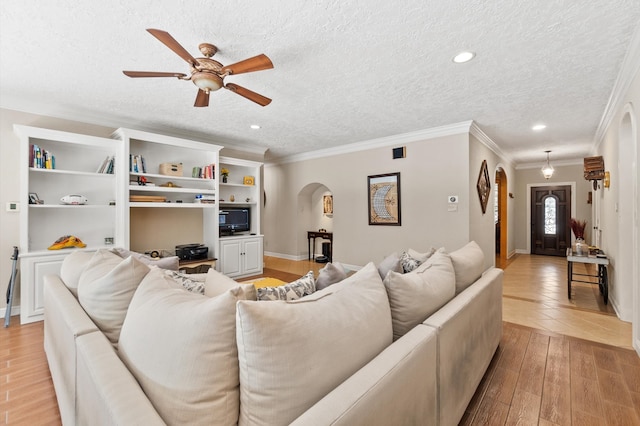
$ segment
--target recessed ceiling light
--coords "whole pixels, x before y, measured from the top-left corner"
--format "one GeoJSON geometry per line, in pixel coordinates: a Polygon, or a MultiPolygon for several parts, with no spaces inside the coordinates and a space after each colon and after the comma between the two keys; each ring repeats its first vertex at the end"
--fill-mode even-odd
{"type": "Polygon", "coordinates": [[[536,131],[540,131],[546,128],[547,126],[544,124],[537,124],[533,126],[532,125],[532,130],[536,131]]]}
{"type": "Polygon", "coordinates": [[[254,124],[250,126],[251,128],[252,129],[256,130],[261,128],[261,126],[256,124],[254,124]]]}
{"type": "Polygon", "coordinates": [[[458,63],[462,63],[467,62],[474,58],[476,53],[468,51],[464,51],[459,53],[453,58],[453,62],[458,63]]]}

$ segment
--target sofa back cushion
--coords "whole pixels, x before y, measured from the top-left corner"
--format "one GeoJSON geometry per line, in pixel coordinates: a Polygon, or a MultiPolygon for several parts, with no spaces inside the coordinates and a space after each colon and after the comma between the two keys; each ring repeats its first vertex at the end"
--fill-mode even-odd
{"type": "Polygon", "coordinates": [[[331,285],[339,282],[346,278],[347,274],[345,269],[342,264],[338,262],[328,263],[323,268],[319,270],[318,277],[315,282],[315,286],[316,290],[321,290],[331,285]]]}
{"type": "Polygon", "coordinates": [[[60,268],[60,277],[65,285],[76,298],[78,297],[77,290],[80,276],[95,253],[92,251],[74,251],[65,257],[60,268]]]}
{"type": "Polygon", "coordinates": [[[133,257],[123,259],[109,250],[101,249],[95,252],[80,276],[78,286],[78,300],[83,308],[96,325],[105,335],[113,345],[117,346],[121,329],[131,300],[138,285],[149,271],[148,267],[133,257]]]}
{"type": "Polygon", "coordinates": [[[448,254],[441,252],[437,252],[411,272],[403,274],[391,271],[386,276],[384,284],[388,294],[392,317],[394,340],[397,340],[436,311],[454,297],[455,291],[455,272],[448,254]]]}
{"type": "Polygon", "coordinates": [[[392,340],[391,318],[388,301],[384,287],[374,264],[370,263],[359,271],[342,281],[301,299],[290,301],[258,302],[238,301],[237,319],[238,356],[240,363],[240,425],[265,425],[288,424],[380,353],[392,340]]]}
{"type": "Polygon", "coordinates": [[[458,294],[467,288],[481,276],[484,270],[484,254],[482,250],[474,240],[459,249],[450,253],[452,263],[455,271],[456,281],[456,294],[458,294]]]}
{"type": "Polygon", "coordinates": [[[236,301],[248,298],[255,300],[255,288],[252,284],[239,285],[212,298],[187,291],[155,267],[141,283],[132,300],[123,326],[118,349],[120,357],[136,379],[164,421],[170,425],[229,425],[237,423],[239,408],[239,376],[235,323],[236,301]]]}

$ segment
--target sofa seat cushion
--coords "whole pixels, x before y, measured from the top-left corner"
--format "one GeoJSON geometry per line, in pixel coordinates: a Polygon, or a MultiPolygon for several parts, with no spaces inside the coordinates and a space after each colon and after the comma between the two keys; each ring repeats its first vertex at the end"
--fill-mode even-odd
{"type": "Polygon", "coordinates": [[[238,354],[240,365],[240,425],[271,425],[288,424],[371,360],[392,342],[391,318],[387,295],[374,263],[370,263],[359,271],[339,283],[332,285],[309,296],[293,301],[256,302],[238,301],[237,320],[238,354]]]}
{"type": "Polygon", "coordinates": [[[120,332],[131,300],[138,285],[149,271],[148,267],[133,257],[123,259],[109,250],[101,249],[95,252],[80,276],[78,286],[78,300],[85,311],[115,347],[118,343],[120,332]]]}
{"type": "Polygon", "coordinates": [[[455,293],[455,274],[448,254],[441,252],[436,252],[423,263],[411,272],[403,274],[391,271],[386,276],[384,284],[388,294],[392,317],[394,340],[398,339],[414,327],[419,324],[454,297],[455,293]]]}
{"type": "Polygon", "coordinates": [[[464,290],[477,280],[482,274],[484,270],[484,254],[481,248],[475,241],[471,241],[464,246],[450,253],[451,260],[455,271],[456,281],[456,295],[464,290]]]}
{"type": "Polygon", "coordinates": [[[164,421],[170,425],[228,425],[237,423],[239,408],[239,375],[235,328],[236,301],[248,298],[255,299],[255,288],[251,285],[237,285],[213,298],[187,291],[158,269],[154,267],[141,283],[132,300],[123,326],[118,349],[120,357],[139,383],[164,421]]]}

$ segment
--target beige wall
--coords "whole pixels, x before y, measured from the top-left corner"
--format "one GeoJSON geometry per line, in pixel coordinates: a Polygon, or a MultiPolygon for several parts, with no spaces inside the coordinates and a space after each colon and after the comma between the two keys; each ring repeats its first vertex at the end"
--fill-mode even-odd
{"type": "Polygon", "coordinates": [[[469,135],[465,133],[414,142],[406,144],[406,158],[392,160],[391,146],[268,167],[265,168],[265,189],[267,201],[264,217],[265,252],[296,258],[305,258],[307,254],[306,221],[304,217],[309,205],[297,196],[309,185],[320,183],[328,188],[334,198],[333,230],[334,234],[334,259],[347,264],[361,266],[370,261],[379,261],[392,252],[413,248],[419,251],[443,246],[450,250],[460,247],[469,240],[470,230],[469,209],[477,203],[477,194],[471,199],[469,188],[469,135]],[[367,211],[367,175],[401,172],[401,206],[402,226],[369,226],[367,211]],[[448,212],[448,195],[458,195],[460,199],[457,212],[448,212]]]}
{"type": "MultiPolygon", "coordinates": [[[[637,276],[633,277],[633,266],[640,264],[640,258],[633,258],[633,225],[634,203],[637,212],[639,202],[634,187],[632,168],[636,169],[635,187],[639,187],[637,170],[638,162],[638,146],[640,119],[640,73],[637,73],[628,91],[621,100],[620,107],[615,113],[601,143],[597,146],[597,154],[604,157],[605,167],[611,174],[611,187],[597,192],[601,205],[601,246],[610,257],[609,277],[610,289],[610,300],[622,320],[631,321],[634,313],[639,317],[640,281],[637,276]],[[625,116],[627,121],[626,128],[622,120],[625,116]],[[634,125],[635,129],[631,129],[630,123],[634,125]],[[621,127],[627,129],[621,133],[621,127]],[[627,110],[631,115],[624,115],[627,110]]],[[[640,325],[636,319],[634,334],[634,343],[640,351],[640,325]]]]}
{"type": "Polygon", "coordinates": [[[592,190],[592,183],[584,179],[582,164],[562,166],[554,165],[554,175],[548,180],[544,179],[540,170],[545,160],[540,162],[540,167],[516,170],[516,183],[514,196],[515,212],[515,241],[517,252],[530,253],[530,247],[527,242],[527,237],[530,230],[530,223],[527,218],[528,206],[527,202],[530,196],[527,185],[536,186],[542,186],[555,183],[575,183],[575,194],[576,210],[571,212],[571,217],[588,221],[585,231],[586,241],[591,242],[591,229],[593,225],[591,207],[588,203],[588,195],[592,190]]]}
{"type": "MultiPolygon", "coordinates": [[[[469,213],[469,240],[475,240],[481,247],[485,255],[485,267],[493,266],[495,260],[493,254],[495,250],[495,233],[494,208],[495,194],[493,190],[497,168],[501,166],[507,177],[507,192],[513,192],[515,177],[514,169],[510,164],[505,162],[494,152],[478,140],[475,136],[471,135],[469,147],[469,159],[468,196],[471,201],[469,213]],[[488,168],[492,189],[485,213],[483,215],[476,187],[483,159],[487,161],[488,168]]],[[[507,197],[507,252],[510,256],[514,251],[514,232],[515,222],[514,218],[515,210],[514,200],[507,197]]]]}

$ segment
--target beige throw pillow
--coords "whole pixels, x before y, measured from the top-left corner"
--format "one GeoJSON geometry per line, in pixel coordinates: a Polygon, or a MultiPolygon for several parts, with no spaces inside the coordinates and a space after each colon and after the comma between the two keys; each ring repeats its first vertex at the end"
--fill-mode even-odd
{"type": "Polygon", "coordinates": [[[380,276],[383,281],[389,271],[393,271],[399,273],[403,273],[403,267],[398,253],[392,253],[385,258],[378,266],[378,271],[380,276]]]}
{"type": "Polygon", "coordinates": [[[204,295],[210,297],[214,297],[224,293],[229,290],[238,286],[240,284],[231,278],[219,272],[215,268],[211,268],[207,271],[204,289],[204,295]]]}
{"type": "Polygon", "coordinates": [[[437,252],[426,261],[411,272],[403,274],[391,271],[387,275],[384,282],[388,295],[392,316],[394,340],[398,339],[427,318],[454,297],[455,291],[455,274],[449,256],[444,253],[437,252]]]}
{"type": "Polygon", "coordinates": [[[149,271],[148,267],[133,257],[123,259],[109,250],[99,249],[93,256],[80,276],[78,284],[78,299],[82,307],[115,347],[118,343],[120,332],[131,300],[138,285],[149,271]]]}
{"type": "Polygon", "coordinates": [[[374,263],[370,263],[359,271],[342,281],[304,298],[293,301],[256,302],[239,301],[237,315],[238,354],[240,365],[240,424],[263,425],[288,424],[375,357],[392,342],[391,316],[385,290],[374,263]]]}
{"type": "Polygon", "coordinates": [[[484,254],[481,248],[475,241],[471,241],[461,248],[450,253],[451,260],[455,271],[456,279],[456,295],[464,290],[481,276],[484,270],[484,254]]]}
{"type": "Polygon", "coordinates": [[[255,288],[251,285],[238,285],[213,298],[186,291],[159,270],[153,269],[142,282],[132,300],[123,326],[118,350],[122,360],[137,380],[164,421],[170,425],[230,425],[238,423],[239,401],[239,376],[235,324],[236,302],[250,296],[246,292],[250,291],[255,301],[255,288]]]}

